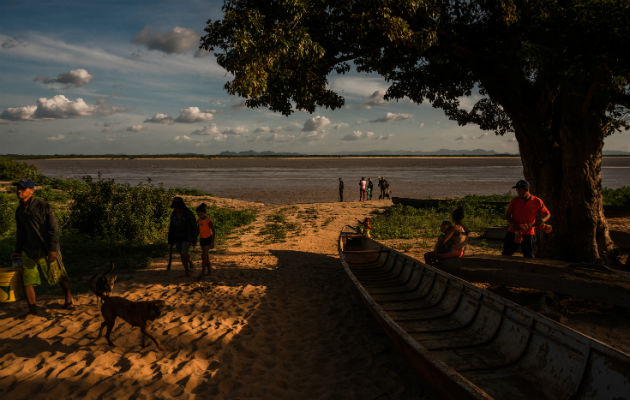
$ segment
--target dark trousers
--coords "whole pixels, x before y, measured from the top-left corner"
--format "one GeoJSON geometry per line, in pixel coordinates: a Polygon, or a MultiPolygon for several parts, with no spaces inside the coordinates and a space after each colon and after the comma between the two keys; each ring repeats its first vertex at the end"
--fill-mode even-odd
{"type": "Polygon", "coordinates": [[[514,243],[515,235],[513,232],[507,232],[506,237],[505,235],[502,255],[506,255],[510,256],[513,255],[520,245],[523,256],[529,258],[533,258],[533,248],[535,240],[535,235],[523,235],[522,237],[523,239],[521,243],[514,243]]]}
{"type": "Polygon", "coordinates": [[[340,202],[343,202],[343,189],[340,189],[339,192],[339,196],[340,202]]]}

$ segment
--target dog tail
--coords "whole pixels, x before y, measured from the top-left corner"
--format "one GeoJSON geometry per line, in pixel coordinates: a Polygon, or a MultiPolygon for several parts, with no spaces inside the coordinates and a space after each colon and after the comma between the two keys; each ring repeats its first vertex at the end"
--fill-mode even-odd
{"type": "Polygon", "coordinates": [[[98,274],[95,274],[90,278],[89,283],[89,289],[98,297],[103,300],[107,297],[104,293],[100,292],[96,289],[94,285],[94,281],[96,278],[98,274]]]}

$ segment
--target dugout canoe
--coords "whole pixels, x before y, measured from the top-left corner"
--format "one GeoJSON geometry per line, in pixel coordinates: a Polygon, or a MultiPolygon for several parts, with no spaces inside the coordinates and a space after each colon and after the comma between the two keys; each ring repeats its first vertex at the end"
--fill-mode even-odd
{"type": "Polygon", "coordinates": [[[361,297],[384,330],[418,374],[445,398],[505,399],[627,399],[630,394],[630,354],[618,351],[607,345],[450,274],[420,262],[366,237],[342,230],[339,236],[338,249],[342,265],[361,297]]]}

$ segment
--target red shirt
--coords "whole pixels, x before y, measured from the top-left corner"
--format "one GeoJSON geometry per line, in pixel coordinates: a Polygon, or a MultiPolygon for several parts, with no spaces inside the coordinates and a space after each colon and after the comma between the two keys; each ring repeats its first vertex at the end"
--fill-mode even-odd
{"type": "Polygon", "coordinates": [[[212,230],[211,226],[212,220],[208,217],[204,218],[206,219],[198,219],[197,222],[199,229],[199,233],[201,238],[205,239],[211,237],[213,233],[212,230]]]}
{"type": "Polygon", "coordinates": [[[516,232],[514,225],[526,224],[531,226],[529,228],[521,230],[522,234],[527,235],[534,235],[534,224],[538,213],[545,215],[549,214],[548,210],[541,199],[533,195],[528,200],[524,200],[519,197],[512,199],[506,211],[506,216],[512,217],[512,223],[509,227],[509,232],[516,232]]]}

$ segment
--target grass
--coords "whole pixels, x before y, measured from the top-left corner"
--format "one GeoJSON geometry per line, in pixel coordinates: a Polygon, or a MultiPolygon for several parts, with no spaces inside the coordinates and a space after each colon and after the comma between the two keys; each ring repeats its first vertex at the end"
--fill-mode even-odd
{"type": "Polygon", "coordinates": [[[481,204],[479,200],[468,200],[463,199],[444,202],[441,206],[433,208],[415,208],[410,206],[398,205],[386,209],[384,213],[375,215],[372,222],[374,237],[378,239],[408,239],[420,237],[427,238],[434,238],[440,235],[439,227],[444,220],[450,220],[450,214],[459,204],[464,207],[465,216],[464,223],[470,231],[482,231],[491,226],[505,224],[503,213],[491,207],[481,204]]]}
{"type": "Polygon", "coordinates": [[[281,212],[286,209],[283,209],[274,214],[270,214],[267,218],[265,227],[262,228],[259,233],[264,237],[262,241],[264,243],[278,243],[286,241],[288,233],[299,234],[301,230],[299,224],[288,222],[285,215],[281,212]]]}

